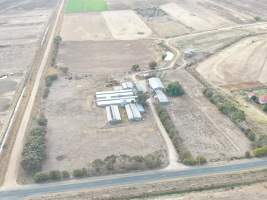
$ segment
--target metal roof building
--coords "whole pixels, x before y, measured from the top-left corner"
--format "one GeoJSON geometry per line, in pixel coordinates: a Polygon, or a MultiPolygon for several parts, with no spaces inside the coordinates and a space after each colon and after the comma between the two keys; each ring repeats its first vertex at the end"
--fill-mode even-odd
{"type": "Polygon", "coordinates": [[[128,103],[135,103],[136,101],[137,96],[135,96],[133,90],[129,89],[131,90],[126,90],[110,91],[96,92],[96,102],[97,106],[104,107],[102,106],[117,105],[124,105],[128,103]]]}
{"type": "Polygon", "coordinates": [[[142,118],[141,114],[138,109],[136,105],[137,104],[130,103],[132,104],[126,104],[125,107],[127,115],[129,120],[134,121],[138,121],[142,120],[142,118]]]}
{"type": "Polygon", "coordinates": [[[109,123],[113,123],[120,122],[121,120],[121,118],[118,106],[116,105],[112,105],[110,106],[106,106],[106,108],[107,118],[109,123]]]}
{"type": "Polygon", "coordinates": [[[155,97],[157,98],[159,102],[164,104],[169,103],[169,102],[168,98],[162,90],[157,90],[155,91],[156,95],[155,97]]]}
{"type": "Polygon", "coordinates": [[[160,79],[158,78],[153,77],[153,78],[148,79],[149,85],[153,90],[164,89],[164,86],[160,79]]]}

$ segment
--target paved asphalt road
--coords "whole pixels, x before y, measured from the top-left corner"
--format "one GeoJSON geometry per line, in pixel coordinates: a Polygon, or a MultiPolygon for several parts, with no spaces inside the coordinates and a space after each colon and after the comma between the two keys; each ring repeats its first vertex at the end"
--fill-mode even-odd
{"type": "Polygon", "coordinates": [[[75,181],[70,181],[47,184],[38,185],[34,185],[20,186],[15,189],[10,190],[6,189],[0,189],[0,200],[21,200],[27,197],[38,195],[44,195],[49,193],[68,192],[72,192],[87,189],[103,188],[113,186],[124,186],[134,184],[140,184],[158,181],[174,179],[175,178],[194,177],[222,173],[229,173],[236,172],[244,170],[250,170],[258,168],[267,168],[267,158],[263,159],[255,159],[244,163],[236,164],[232,164],[223,166],[207,167],[202,167],[190,168],[185,170],[173,171],[161,170],[138,173],[134,173],[125,175],[109,176],[95,178],[91,178],[83,179],[75,181]]]}

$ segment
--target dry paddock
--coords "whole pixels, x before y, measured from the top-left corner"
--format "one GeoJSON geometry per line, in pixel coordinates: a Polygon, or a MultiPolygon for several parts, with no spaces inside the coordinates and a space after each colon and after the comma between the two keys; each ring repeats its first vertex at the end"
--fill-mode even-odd
{"type": "Polygon", "coordinates": [[[248,140],[242,132],[226,117],[221,113],[218,110],[202,93],[203,87],[196,79],[183,69],[180,69],[168,72],[164,78],[166,84],[169,81],[179,81],[185,90],[185,94],[181,97],[171,98],[171,103],[167,108],[184,143],[194,156],[201,155],[212,161],[221,160],[226,160],[232,157],[244,156],[245,152],[250,149],[250,144],[248,140]]]}
{"type": "Polygon", "coordinates": [[[48,98],[42,105],[48,120],[47,147],[47,157],[42,170],[50,170],[55,169],[64,170],[71,170],[77,168],[86,167],[88,163],[98,158],[102,159],[112,154],[145,155],[156,151],[165,149],[163,141],[149,110],[144,116],[144,120],[140,122],[128,122],[124,112],[123,123],[111,126],[107,122],[105,109],[96,107],[94,96],[96,91],[113,89],[109,87],[105,87],[107,80],[114,79],[120,81],[125,73],[129,71],[132,65],[138,63],[143,67],[149,60],[157,58],[160,55],[158,51],[154,49],[152,41],[125,42],[121,41],[111,41],[109,42],[73,42],[63,43],[59,52],[58,63],[59,67],[68,67],[69,73],[68,77],[62,76],[52,85],[48,98]]]}
{"type": "Polygon", "coordinates": [[[239,84],[245,82],[256,82],[258,81],[264,84],[267,83],[267,36],[265,35],[256,37],[252,37],[244,39],[214,56],[208,59],[203,62],[197,67],[197,71],[207,80],[212,83],[218,85],[239,84]]]}

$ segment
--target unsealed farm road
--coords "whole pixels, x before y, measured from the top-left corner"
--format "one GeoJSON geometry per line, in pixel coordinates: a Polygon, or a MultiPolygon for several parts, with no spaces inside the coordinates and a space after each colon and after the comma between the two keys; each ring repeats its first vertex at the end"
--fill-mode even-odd
{"type": "Polygon", "coordinates": [[[28,198],[32,196],[36,196],[62,192],[77,192],[81,190],[89,189],[104,188],[118,186],[128,186],[136,184],[142,184],[161,181],[172,180],[176,178],[183,178],[194,177],[217,174],[226,173],[233,173],[248,170],[259,169],[267,167],[267,158],[264,159],[259,159],[251,160],[247,162],[238,164],[233,164],[221,166],[211,167],[203,167],[191,168],[184,170],[168,170],[170,171],[162,170],[150,171],[130,174],[107,176],[103,177],[82,179],[77,181],[69,181],[54,183],[40,185],[36,185],[18,186],[12,190],[4,189],[0,190],[0,200],[20,200],[28,198]]]}

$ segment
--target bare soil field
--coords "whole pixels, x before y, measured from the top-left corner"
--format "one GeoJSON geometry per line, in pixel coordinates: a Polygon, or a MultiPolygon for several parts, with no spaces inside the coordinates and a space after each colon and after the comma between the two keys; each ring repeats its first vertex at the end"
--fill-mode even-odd
{"type": "Polygon", "coordinates": [[[52,8],[56,5],[57,1],[46,1],[42,0],[34,1],[14,1],[1,1],[0,16],[0,44],[1,42],[0,51],[0,61],[1,65],[0,72],[0,124],[0,132],[6,121],[8,119],[10,110],[13,103],[13,99],[16,92],[32,62],[42,35],[48,22],[49,17],[52,12],[52,8]]]}
{"type": "Polygon", "coordinates": [[[186,93],[183,97],[171,98],[171,104],[167,108],[175,124],[180,135],[188,149],[195,155],[204,155],[208,160],[213,161],[229,159],[229,158],[234,157],[244,156],[245,151],[249,150],[250,146],[249,142],[242,132],[228,119],[222,114],[218,110],[214,105],[209,102],[207,98],[203,95],[202,90],[203,89],[202,85],[187,72],[182,69],[168,72],[164,78],[167,82],[171,80],[180,82],[184,88],[186,93]]]}
{"type": "Polygon", "coordinates": [[[243,40],[237,43],[226,49],[220,53],[208,59],[203,62],[197,67],[197,71],[206,79],[212,83],[221,86],[231,84],[236,84],[244,82],[254,82],[258,81],[262,83],[266,83],[267,77],[267,36],[265,35],[255,37],[251,37],[243,40]]]}
{"type": "MultiPolygon", "coordinates": [[[[176,195],[171,195],[159,197],[147,198],[141,200],[204,200],[208,199],[217,200],[245,200],[243,199],[250,200],[260,200],[267,199],[267,183],[258,183],[260,184],[256,184],[248,186],[243,186],[232,189],[224,189],[207,191],[199,192],[195,192],[186,194],[176,195]]],[[[137,199],[140,200],[142,199],[137,199]]]]}
{"type": "Polygon", "coordinates": [[[94,40],[108,40],[113,39],[113,38],[101,13],[97,13],[94,12],[90,13],[86,13],[70,14],[64,15],[64,19],[61,32],[61,36],[64,42],[65,41],[73,41],[94,40]]]}
{"type": "Polygon", "coordinates": [[[158,151],[164,151],[165,147],[159,132],[149,110],[144,116],[144,120],[136,123],[128,122],[127,118],[122,108],[121,113],[124,121],[120,124],[112,126],[107,122],[105,109],[96,107],[94,95],[96,91],[107,90],[113,89],[105,86],[108,80],[115,80],[120,81],[123,75],[127,73],[133,64],[139,64],[143,67],[150,59],[158,57],[158,52],[153,47],[152,41],[138,41],[81,42],[64,42],[59,50],[58,63],[59,67],[67,67],[69,70],[69,75],[60,77],[52,86],[48,97],[43,103],[43,109],[48,121],[47,146],[47,158],[43,167],[44,171],[56,169],[61,170],[72,170],[76,168],[86,167],[88,163],[93,161],[98,158],[102,159],[112,154],[145,155],[158,151]]]}
{"type": "Polygon", "coordinates": [[[144,38],[149,36],[153,33],[134,11],[130,10],[122,10],[120,11],[109,11],[103,12],[103,16],[106,21],[107,25],[108,26],[111,33],[115,39],[120,39],[124,40],[137,39],[144,38]]]}

